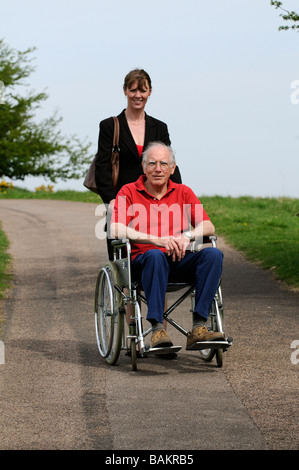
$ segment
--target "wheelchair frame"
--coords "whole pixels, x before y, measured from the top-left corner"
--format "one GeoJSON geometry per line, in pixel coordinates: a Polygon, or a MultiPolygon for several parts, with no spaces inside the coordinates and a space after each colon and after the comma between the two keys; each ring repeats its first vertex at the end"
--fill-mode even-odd
{"type": "MultiPolygon", "coordinates": [[[[138,284],[132,281],[131,264],[130,260],[131,252],[131,246],[129,240],[124,240],[113,240],[112,245],[114,249],[114,260],[108,262],[100,269],[97,279],[95,293],[95,324],[97,344],[101,356],[111,365],[116,364],[121,350],[126,350],[131,357],[132,370],[137,370],[137,355],[145,357],[151,354],[158,355],[173,354],[179,351],[183,346],[152,348],[145,341],[145,337],[153,330],[151,326],[144,330],[143,328],[140,304],[147,301],[138,289],[138,284]],[[130,317],[129,334],[125,335],[125,320],[126,308],[128,304],[134,305],[134,316],[130,317]],[[126,248],[126,258],[122,257],[122,249],[126,248]]],[[[167,292],[177,291],[186,288],[185,292],[164,312],[164,319],[186,337],[189,332],[169,316],[187,297],[191,296],[191,312],[193,312],[195,301],[195,286],[188,283],[168,283],[167,292]]],[[[223,367],[223,353],[232,345],[232,338],[228,337],[223,341],[208,341],[196,343],[191,350],[199,350],[202,359],[209,362],[216,356],[217,367],[223,367]]],[[[211,306],[209,317],[211,331],[218,331],[224,334],[223,325],[224,318],[221,287],[220,282],[211,306]]],[[[217,236],[204,237],[203,243],[211,243],[212,247],[216,247],[217,236]]]]}

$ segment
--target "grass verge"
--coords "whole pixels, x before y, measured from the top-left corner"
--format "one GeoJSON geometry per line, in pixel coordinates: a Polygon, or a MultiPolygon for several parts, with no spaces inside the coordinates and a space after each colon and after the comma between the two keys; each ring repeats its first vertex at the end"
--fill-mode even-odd
{"type": "Polygon", "coordinates": [[[11,278],[11,276],[8,271],[11,259],[10,255],[7,253],[7,249],[9,245],[8,239],[7,238],[5,234],[1,229],[2,227],[0,221],[0,300],[3,298],[5,290],[8,286],[10,282],[11,278]]]}
{"type": "Polygon", "coordinates": [[[97,203],[98,205],[101,200],[99,196],[91,191],[87,191],[81,192],[70,190],[62,190],[53,192],[43,191],[38,191],[32,192],[28,190],[16,187],[16,188],[9,189],[5,192],[0,192],[0,199],[41,199],[62,200],[66,200],[78,202],[86,202],[97,203]]]}
{"type": "Polygon", "coordinates": [[[272,270],[278,278],[293,287],[299,288],[299,210],[299,200],[288,198],[264,198],[242,197],[237,198],[214,196],[216,197],[204,197],[200,199],[216,228],[216,232],[223,237],[230,245],[244,253],[247,259],[258,263],[262,268],[272,270]]]}
{"type": "MultiPolygon", "coordinates": [[[[0,222],[0,302],[4,298],[5,292],[8,287],[9,287],[12,277],[9,271],[10,261],[11,263],[11,258],[7,251],[8,245],[9,247],[9,242],[5,234],[1,229],[1,220],[0,222]]],[[[3,318],[1,308],[1,303],[0,306],[0,336],[1,338],[3,318]]]]}

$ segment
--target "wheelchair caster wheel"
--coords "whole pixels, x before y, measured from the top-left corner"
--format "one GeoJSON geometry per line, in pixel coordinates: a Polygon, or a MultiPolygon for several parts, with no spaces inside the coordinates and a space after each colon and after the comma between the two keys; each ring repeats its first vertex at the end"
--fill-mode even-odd
{"type": "Polygon", "coordinates": [[[130,347],[131,359],[132,370],[135,371],[137,370],[137,359],[136,348],[136,344],[135,339],[131,339],[130,343],[130,347]]]}
{"type": "Polygon", "coordinates": [[[217,367],[219,367],[219,368],[223,366],[223,350],[221,349],[217,349],[215,352],[217,367]]]}

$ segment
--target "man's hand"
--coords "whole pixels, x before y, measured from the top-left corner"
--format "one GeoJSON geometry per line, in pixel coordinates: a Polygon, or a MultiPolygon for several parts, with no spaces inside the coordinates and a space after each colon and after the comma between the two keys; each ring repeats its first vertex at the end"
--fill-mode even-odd
{"type": "Polygon", "coordinates": [[[156,241],[156,245],[164,247],[166,249],[166,253],[167,255],[172,257],[172,261],[179,261],[183,258],[184,258],[187,246],[190,245],[190,239],[186,237],[184,235],[178,238],[171,237],[167,238],[160,238],[160,239],[156,241]]]}
{"type": "Polygon", "coordinates": [[[127,227],[123,224],[119,223],[111,223],[111,231],[112,237],[117,238],[127,238],[133,242],[144,244],[152,244],[156,246],[165,248],[167,255],[172,257],[172,261],[180,261],[185,255],[187,247],[190,246],[190,239],[183,234],[176,238],[172,236],[163,238],[164,237],[152,237],[145,233],[139,232],[132,228],[127,227]]]}
{"type": "Polygon", "coordinates": [[[186,251],[187,247],[190,247],[191,243],[189,238],[183,235],[180,237],[175,239],[180,249],[180,251],[181,255],[179,260],[183,258],[184,258],[186,251]]]}

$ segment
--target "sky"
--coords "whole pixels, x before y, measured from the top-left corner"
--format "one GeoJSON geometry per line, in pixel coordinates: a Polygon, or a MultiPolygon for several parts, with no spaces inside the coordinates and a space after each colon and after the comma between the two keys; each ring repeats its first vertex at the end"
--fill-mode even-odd
{"type": "MultiPolygon", "coordinates": [[[[50,0],[12,0],[2,3],[0,14],[0,37],[10,46],[19,50],[36,47],[33,57],[36,69],[29,79],[31,90],[47,92],[49,96],[35,118],[42,119],[53,114],[57,110],[63,118],[60,127],[63,135],[76,135],[83,141],[90,142],[91,159],[97,150],[99,122],[107,117],[118,114],[127,106],[122,87],[125,74],[137,67],[144,68],[151,76],[153,91],[145,109],[148,114],[167,123],[172,144],[184,183],[192,188],[198,196],[210,196],[299,197],[299,69],[298,65],[299,33],[292,31],[278,31],[278,27],[284,23],[277,10],[266,0],[155,0],[149,2],[114,0],[50,0]]],[[[26,178],[24,182],[15,181],[14,184],[32,190],[36,187],[50,182],[40,178],[26,178]]],[[[82,180],[55,183],[54,190],[69,189],[84,190],[82,180]]],[[[283,0],[284,7],[299,12],[299,0],[283,0]]]]}

